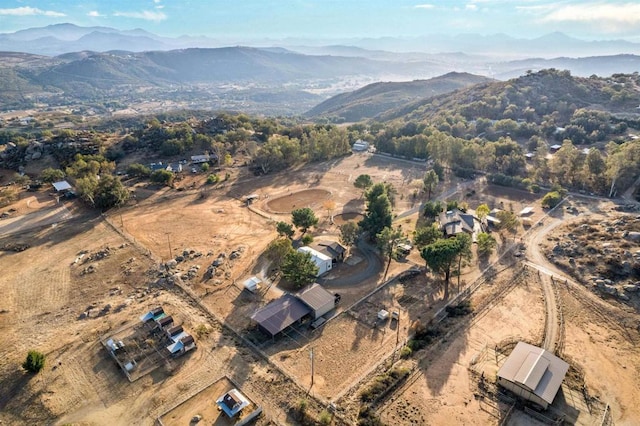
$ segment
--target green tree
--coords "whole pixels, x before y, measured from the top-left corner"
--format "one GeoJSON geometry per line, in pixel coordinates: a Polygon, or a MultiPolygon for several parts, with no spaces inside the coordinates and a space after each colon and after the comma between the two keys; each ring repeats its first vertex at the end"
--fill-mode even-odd
{"type": "Polygon", "coordinates": [[[350,221],[343,224],[339,226],[340,232],[340,239],[341,243],[345,245],[348,250],[356,241],[358,237],[359,231],[359,226],[354,222],[350,221]]]}
{"type": "Polygon", "coordinates": [[[316,276],[318,272],[318,268],[313,261],[310,253],[293,250],[286,254],[282,263],[281,268],[284,277],[296,287],[300,288],[315,281],[316,276]]]}
{"type": "Polygon", "coordinates": [[[355,180],[353,184],[356,188],[360,189],[364,192],[373,185],[373,182],[369,174],[360,174],[355,180]]]}
{"type": "Polygon", "coordinates": [[[483,232],[478,234],[477,239],[477,250],[479,256],[489,257],[491,255],[497,244],[495,239],[492,235],[483,232]]]}
{"type": "Polygon", "coordinates": [[[203,172],[207,172],[208,171],[210,167],[208,163],[205,163],[201,165],[201,169],[203,172]]]}
{"type": "Polygon", "coordinates": [[[548,208],[552,208],[558,205],[562,199],[562,195],[559,192],[555,191],[550,191],[550,192],[546,194],[543,198],[541,202],[542,207],[548,208]]]}
{"type": "Polygon", "coordinates": [[[50,167],[42,170],[40,177],[43,182],[50,183],[61,181],[65,175],[63,171],[59,169],[55,169],[50,167]]]}
{"type": "Polygon", "coordinates": [[[129,198],[129,192],[122,184],[119,178],[109,175],[103,175],[98,183],[93,196],[93,202],[95,206],[102,209],[106,209],[124,204],[129,198]]]}
{"type": "Polygon", "coordinates": [[[311,208],[306,207],[298,209],[292,211],[292,221],[294,226],[301,229],[302,233],[305,234],[309,228],[310,228],[318,224],[318,219],[315,214],[311,208]]]}
{"type": "Polygon", "coordinates": [[[415,230],[413,241],[414,245],[420,249],[430,244],[443,237],[443,232],[439,228],[437,224],[433,224],[429,226],[420,227],[415,230]]]}
{"type": "Polygon", "coordinates": [[[461,241],[456,238],[450,238],[448,239],[440,239],[425,247],[421,252],[421,256],[425,261],[427,266],[437,273],[444,275],[444,298],[446,301],[449,297],[449,285],[451,272],[453,267],[458,261],[461,254],[461,241]]]}
{"type": "Polygon", "coordinates": [[[460,233],[455,236],[456,241],[457,239],[459,252],[458,255],[458,266],[457,270],[458,280],[458,292],[460,289],[460,280],[462,267],[470,261],[472,257],[472,253],[471,249],[472,245],[472,238],[470,234],[464,233],[460,233]]]}
{"type": "Polygon", "coordinates": [[[439,178],[436,172],[432,168],[432,170],[427,171],[423,179],[424,187],[428,194],[428,200],[430,200],[432,192],[439,183],[439,178]]]}
{"type": "Polygon", "coordinates": [[[372,186],[370,190],[366,192],[366,209],[365,216],[359,225],[362,230],[369,233],[369,238],[375,240],[376,236],[386,227],[391,227],[392,219],[392,210],[391,203],[388,197],[386,185],[381,182],[372,186]]]}
{"type": "Polygon", "coordinates": [[[169,186],[173,183],[174,177],[174,173],[168,170],[157,170],[150,174],[150,178],[151,182],[152,182],[169,186]]]}
{"type": "Polygon", "coordinates": [[[444,207],[441,201],[429,201],[424,204],[423,211],[424,216],[430,221],[433,222],[444,209],[444,207]]]}
{"type": "Polygon", "coordinates": [[[26,358],[22,365],[22,368],[31,373],[37,374],[44,366],[46,358],[44,354],[36,350],[29,350],[26,358]]]}
{"type": "Polygon", "coordinates": [[[150,168],[139,163],[131,163],[127,168],[127,173],[129,176],[136,177],[148,177],[152,174],[150,168]]]}
{"type": "Polygon", "coordinates": [[[272,266],[276,268],[281,268],[282,263],[286,256],[290,253],[294,251],[293,249],[291,240],[287,239],[279,238],[272,241],[268,246],[266,250],[266,255],[268,259],[272,262],[272,266]]]}
{"type": "Polygon", "coordinates": [[[280,221],[276,223],[276,229],[278,233],[279,236],[283,236],[288,238],[289,240],[294,234],[294,230],[292,225],[288,223],[283,221],[280,221]]]}
{"type": "Polygon", "coordinates": [[[399,242],[399,239],[403,237],[403,233],[399,228],[395,228],[385,227],[376,235],[376,243],[378,247],[381,251],[383,255],[387,258],[387,267],[386,265],[383,281],[386,279],[393,255],[394,250],[399,242]]]}
{"type": "Polygon", "coordinates": [[[515,236],[520,222],[514,212],[508,211],[501,211],[496,214],[496,218],[501,221],[497,226],[498,229],[502,231],[507,231],[511,233],[515,236]]]}
{"type": "Polygon", "coordinates": [[[475,212],[477,217],[482,220],[490,213],[490,210],[487,204],[481,204],[476,208],[475,212]]]}

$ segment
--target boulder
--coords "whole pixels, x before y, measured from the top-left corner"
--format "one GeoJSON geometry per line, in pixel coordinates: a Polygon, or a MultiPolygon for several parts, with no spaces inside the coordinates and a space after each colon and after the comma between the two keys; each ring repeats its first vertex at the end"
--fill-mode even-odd
{"type": "Polygon", "coordinates": [[[631,241],[636,242],[640,242],[640,232],[632,231],[627,234],[626,238],[631,241]]]}
{"type": "Polygon", "coordinates": [[[639,289],[637,285],[631,284],[626,284],[628,285],[623,285],[623,290],[626,292],[637,292],[639,289]]]}

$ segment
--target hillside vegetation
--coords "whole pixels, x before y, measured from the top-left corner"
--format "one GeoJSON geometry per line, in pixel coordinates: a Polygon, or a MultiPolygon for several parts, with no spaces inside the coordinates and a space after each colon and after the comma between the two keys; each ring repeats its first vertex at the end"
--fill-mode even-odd
{"type": "Polygon", "coordinates": [[[480,83],[492,81],[488,78],[467,73],[459,73],[454,72],[426,80],[416,80],[408,82],[383,82],[371,84],[355,91],[337,95],[321,103],[306,113],[307,117],[316,118],[323,117],[335,122],[353,122],[374,117],[378,114],[400,106],[410,102],[443,94],[480,83]]]}

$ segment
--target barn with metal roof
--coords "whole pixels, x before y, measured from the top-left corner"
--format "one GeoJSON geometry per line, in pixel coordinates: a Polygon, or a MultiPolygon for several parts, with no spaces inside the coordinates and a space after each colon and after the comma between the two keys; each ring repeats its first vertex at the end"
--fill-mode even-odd
{"type": "Polygon", "coordinates": [[[498,384],[514,393],[520,397],[536,404],[545,409],[552,404],[555,397],[569,368],[569,364],[554,355],[550,352],[538,347],[520,341],[498,371],[498,384]]]}
{"type": "Polygon", "coordinates": [[[324,315],[335,308],[335,296],[327,291],[319,283],[314,283],[297,294],[297,297],[309,307],[312,311],[312,316],[314,320],[324,315]]]}
{"type": "Polygon", "coordinates": [[[259,325],[258,326],[273,337],[304,317],[310,314],[312,310],[307,305],[291,294],[286,294],[281,297],[273,301],[256,311],[250,318],[259,325]]]}

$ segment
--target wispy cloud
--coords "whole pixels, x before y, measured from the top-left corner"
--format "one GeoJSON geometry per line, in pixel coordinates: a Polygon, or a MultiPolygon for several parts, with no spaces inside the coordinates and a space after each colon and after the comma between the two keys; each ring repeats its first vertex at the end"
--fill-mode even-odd
{"type": "Polygon", "coordinates": [[[421,9],[432,9],[436,6],[432,4],[418,4],[420,5],[415,5],[414,8],[421,9]]]}
{"type": "Polygon", "coordinates": [[[475,4],[467,4],[465,7],[466,10],[470,10],[474,11],[477,10],[477,5],[475,4]]]}
{"type": "Polygon", "coordinates": [[[27,6],[24,7],[12,8],[6,8],[0,9],[0,15],[23,16],[27,16],[38,15],[54,17],[63,17],[67,15],[60,12],[44,10],[27,6]]]}
{"type": "Polygon", "coordinates": [[[159,22],[167,19],[167,15],[165,13],[158,11],[142,11],[138,12],[115,12],[113,16],[125,17],[145,20],[159,22]]]}
{"type": "Polygon", "coordinates": [[[555,9],[544,16],[542,20],[546,22],[572,22],[592,24],[610,32],[618,32],[628,30],[628,25],[640,25],[640,4],[636,3],[611,4],[599,3],[581,3],[583,4],[565,5],[555,9]]]}
{"type": "Polygon", "coordinates": [[[97,11],[91,11],[87,13],[87,16],[94,17],[101,17],[105,16],[101,14],[97,11]]]}

